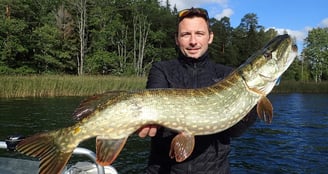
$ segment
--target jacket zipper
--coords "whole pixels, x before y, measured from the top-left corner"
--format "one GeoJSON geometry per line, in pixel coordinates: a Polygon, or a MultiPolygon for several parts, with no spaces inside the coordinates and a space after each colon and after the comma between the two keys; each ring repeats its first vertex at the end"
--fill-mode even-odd
{"type": "Polygon", "coordinates": [[[193,75],[192,73],[193,77],[192,76],[193,80],[193,88],[198,88],[198,84],[197,77],[198,73],[197,72],[197,68],[198,68],[196,63],[193,63],[193,75]]]}

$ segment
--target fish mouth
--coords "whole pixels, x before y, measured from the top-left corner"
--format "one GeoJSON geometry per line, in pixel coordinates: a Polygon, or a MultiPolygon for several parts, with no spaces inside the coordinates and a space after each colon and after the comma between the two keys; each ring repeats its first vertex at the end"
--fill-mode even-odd
{"type": "Polygon", "coordinates": [[[259,74],[259,75],[263,80],[267,81],[272,82],[276,80],[276,78],[274,78],[271,76],[267,76],[263,74],[259,74]]]}
{"type": "Polygon", "coordinates": [[[266,81],[270,81],[274,79],[273,78],[269,76],[263,75],[265,74],[260,74],[260,75],[262,78],[268,80],[266,81]]]}

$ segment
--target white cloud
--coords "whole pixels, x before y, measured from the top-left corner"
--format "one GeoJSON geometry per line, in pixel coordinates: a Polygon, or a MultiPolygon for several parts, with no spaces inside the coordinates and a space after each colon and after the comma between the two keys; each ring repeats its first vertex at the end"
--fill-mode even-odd
{"type": "MultiPolygon", "coordinates": [[[[228,0],[169,0],[170,3],[172,8],[176,5],[178,11],[184,9],[194,7],[200,7],[205,5],[203,4],[217,4],[222,7],[225,7],[225,9],[228,5],[228,0]]],[[[161,0],[161,4],[164,5],[166,4],[166,0],[161,0]]]]}
{"type": "Polygon", "coordinates": [[[297,46],[299,47],[298,51],[300,54],[303,48],[304,39],[307,37],[308,30],[311,28],[306,28],[302,31],[298,30],[285,29],[281,28],[270,27],[268,28],[267,29],[267,30],[271,28],[277,31],[279,35],[280,34],[285,34],[285,33],[289,34],[292,37],[296,39],[297,46]]]}
{"type": "MultiPolygon", "coordinates": [[[[217,19],[219,20],[224,17],[231,17],[234,13],[234,11],[230,8],[229,7],[229,0],[201,0],[203,1],[197,0],[169,0],[170,3],[172,8],[175,6],[176,6],[177,10],[182,10],[187,8],[196,7],[206,8],[210,14],[210,18],[212,16],[217,19]]],[[[165,6],[166,0],[161,0],[161,4],[165,6]]]]}
{"type": "Polygon", "coordinates": [[[313,28],[314,27],[308,26],[307,26],[304,28],[306,32],[311,31],[313,28]]]}
{"type": "Polygon", "coordinates": [[[283,33],[287,32],[287,34],[291,35],[291,36],[296,38],[296,41],[300,42],[304,42],[303,41],[307,36],[307,31],[289,30],[291,29],[276,28],[272,27],[270,28],[274,28],[278,33],[279,34],[285,34],[283,33]]]}
{"type": "Polygon", "coordinates": [[[328,18],[326,18],[322,20],[320,24],[321,27],[328,27],[328,18]]]}
{"type": "Polygon", "coordinates": [[[215,18],[219,20],[224,17],[229,17],[229,18],[233,15],[234,11],[230,8],[225,8],[227,9],[223,9],[222,12],[216,15],[215,18]]]}
{"type": "MultiPolygon", "coordinates": [[[[271,27],[269,28],[274,28],[278,33],[279,34],[284,34],[282,33],[286,32],[292,36],[296,38],[297,42],[302,43],[303,43],[304,40],[307,36],[309,31],[310,31],[315,27],[305,26],[303,30],[294,30],[278,28],[271,27]]],[[[319,27],[328,27],[328,18],[323,19],[319,24],[319,27]]]]}

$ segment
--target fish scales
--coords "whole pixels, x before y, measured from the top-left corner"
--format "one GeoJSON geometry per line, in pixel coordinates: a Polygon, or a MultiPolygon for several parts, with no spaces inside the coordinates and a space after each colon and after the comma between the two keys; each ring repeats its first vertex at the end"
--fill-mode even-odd
{"type": "Polygon", "coordinates": [[[220,132],[231,127],[241,120],[256,104],[259,117],[269,123],[272,119],[272,106],[266,95],[271,92],[277,80],[288,67],[297,55],[297,49],[289,35],[280,35],[271,40],[264,48],[255,53],[243,64],[223,80],[209,87],[196,89],[155,89],[132,92],[109,92],[91,97],[81,103],[74,113],[74,118],[80,121],[70,127],[34,135],[23,140],[17,147],[18,152],[41,159],[39,173],[60,173],[66,164],[76,146],[83,140],[96,137],[96,144],[97,164],[108,165],[114,161],[122,149],[128,137],[142,126],[155,124],[167,127],[179,133],[171,142],[170,156],[180,162],[189,157],[193,150],[194,142],[194,136],[206,135],[220,132]]]}
{"type": "MultiPolygon", "coordinates": [[[[85,121],[85,124],[79,125],[80,129],[89,130],[87,134],[91,137],[101,134],[105,134],[110,138],[116,139],[128,136],[143,125],[150,124],[158,124],[180,131],[175,127],[179,124],[179,128],[194,135],[201,135],[215,133],[227,129],[237,122],[243,117],[236,117],[241,114],[247,114],[261,97],[260,95],[246,89],[245,84],[241,78],[236,78],[237,75],[233,74],[229,77],[233,83],[229,81],[226,85],[204,88],[196,90],[187,89],[173,90],[167,90],[165,94],[160,93],[160,90],[143,91],[138,93],[131,94],[126,102],[120,102],[96,113],[94,116],[87,118],[92,120],[85,121]],[[230,106],[237,106],[246,105],[246,101],[248,106],[243,110],[230,106]],[[201,131],[196,127],[205,127],[201,131]],[[117,130],[124,130],[120,135],[117,130]],[[125,131],[128,127],[130,131],[125,131]],[[187,104],[186,101],[192,101],[187,104]],[[229,91],[236,91],[232,93],[229,91]]],[[[80,138],[74,137],[77,139],[85,139],[84,135],[80,138]]]]}

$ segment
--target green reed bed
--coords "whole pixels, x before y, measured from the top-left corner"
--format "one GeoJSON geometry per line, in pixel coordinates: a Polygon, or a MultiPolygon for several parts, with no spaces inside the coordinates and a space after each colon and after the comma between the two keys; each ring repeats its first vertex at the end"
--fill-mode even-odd
{"type": "MultiPolygon", "coordinates": [[[[128,77],[106,76],[74,76],[62,75],[64,76],[56,75],[44,75],[42,76],[0,76],[0,97],[4,98],[21,97],[40,97],[63,96],[87,96],[115,90],[137,90],[145,88],[146,81],[146,77],[128,77]]],[[[312,82],[307,82],[285,81],[283,79],[279,86],[277,86],[273,89],[273,93],[328,93],[328,81],[318,83],[312,82]]]]}
{"type": "Polygon", "coordinates": [[[328,93],[328,81],[318,82],[319,83],[313,82],[305,82],[287,81],[281,81],[280,85],[275,87],[273,90],[273,93],[328,93]]]}
{"type": "Polygon", "coordinates": [[[146,78],[138,77],[127,77],[105,76],[70,76],[66,75],[62,76],[56,75],[48,76],[0,76],[0,97],[8,98],[15,97],[28,97],[71,96],[86,96],[106,92],[104,91],[123,90],[136,90],[145,88],[146,78]]]}

